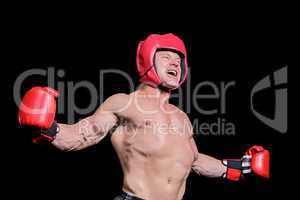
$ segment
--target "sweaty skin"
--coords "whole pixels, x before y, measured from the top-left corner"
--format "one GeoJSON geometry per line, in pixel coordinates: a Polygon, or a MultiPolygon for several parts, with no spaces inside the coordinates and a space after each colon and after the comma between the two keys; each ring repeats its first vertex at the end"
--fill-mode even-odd
{"type": "MultiPolygon", "coordinates": [[[[192,169],[198,174],[210,177],[220,177],[226,170],[221,161],[198,152],[193,136],[192,126],[190,121],[185,113],[173,105],[169,103],[170,93],[144,84],[140,89],[130,94],[116,94],[107,99],[97,110],[93,115],[72,125],[60,124],[60,131],[53,142],[56,147],[64,151],[79,150],[98,143],[102,139],[111,132],[111,142],[118,155],[122,168],[124,176],[123,185],[123,190],[140,198],[150,200],[181,200],[184,194],[187,178],[192,169]]],[[[157,72],[163,82],[164,86],[174,87],[179,81],[180,71],[176,52],[157,52],[165,55],[161,56],[157,54],[155,64],[161,68],[157,72]],[[170,69],[178,70],[177,75],[167,74],[170,69]]]]}

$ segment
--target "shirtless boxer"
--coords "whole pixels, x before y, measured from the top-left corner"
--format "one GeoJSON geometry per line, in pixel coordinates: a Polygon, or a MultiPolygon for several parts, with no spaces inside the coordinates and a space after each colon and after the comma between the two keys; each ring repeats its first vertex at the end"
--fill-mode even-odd
{"type": "Polygon", "coordinates": [[[180,86],[187,77],[187,63],[186,50],[183,42],[176,36],[172,34],[159,35],[154,33],[140,43],[137,52],[137,67],[141,78],[142,86],[137,90],[129,94],[116,94],[108,98],[96,111],[93,115],[76,123],[71,125],[56,123],[54,119],[56,105],[54,97],[58,96],[58,92],[50,88],[35,87],[26,93],[20,106],[19,115],[19,124],[34,126],[42,129],[41,134],[35,141],[46,139],[59,149],[63,151],[76,151],[96,144],[110,133],[113,146],[117,153],[124,173],[123,190],[115,200],[128,199],[167,200],[180,200],[184,195],[187,177],[192,170],[200,175],[210,177],[221,177],[238,181],[243,174],[253,172],[260,176],[269,177],[269,152],[260,146],[252,146],[241,159],[231,160],[232,159],[219,160],[198,152],[193,136],[191,123],[187,115],[169,102],[170,92],[180,86]]]}

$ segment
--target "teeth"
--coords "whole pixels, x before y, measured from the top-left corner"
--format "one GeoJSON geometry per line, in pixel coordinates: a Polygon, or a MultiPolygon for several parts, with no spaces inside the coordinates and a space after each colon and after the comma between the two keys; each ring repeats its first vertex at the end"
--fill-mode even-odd
{"type": "Polygon", "coordinates": [[[177,76],[177,71],[173,70],[169,70],[168,73],[172,75],[177,76]]]}

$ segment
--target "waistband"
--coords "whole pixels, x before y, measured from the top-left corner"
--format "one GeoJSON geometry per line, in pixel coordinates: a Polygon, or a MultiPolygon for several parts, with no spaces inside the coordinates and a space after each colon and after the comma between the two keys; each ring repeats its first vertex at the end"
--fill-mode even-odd
{"type": "Polygon", "coordinates": [[[126,192],[122,191],[119,196],[114,199],[117,200],[145,200],[140,198],[139,198],[126,192]]]}

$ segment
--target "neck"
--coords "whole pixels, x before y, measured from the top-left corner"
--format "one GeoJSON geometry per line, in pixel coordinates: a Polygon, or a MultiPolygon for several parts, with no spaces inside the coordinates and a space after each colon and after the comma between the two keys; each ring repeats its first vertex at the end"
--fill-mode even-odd
{"type": "Polygon", "coordinates": [[[154,99],[156,99],[160,101],[160,102],[165,104],[169,103],[170,93],[171,92],[163,90],[158,87],[154,87],[149,85],[142,85],[142,87],[138,90],[142,93],[154,99]]]}

